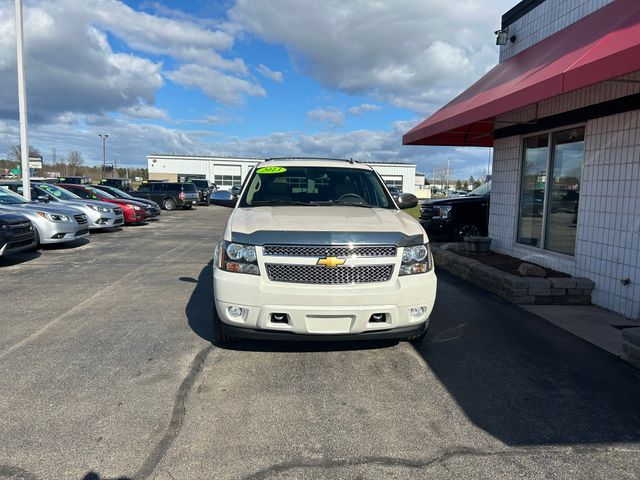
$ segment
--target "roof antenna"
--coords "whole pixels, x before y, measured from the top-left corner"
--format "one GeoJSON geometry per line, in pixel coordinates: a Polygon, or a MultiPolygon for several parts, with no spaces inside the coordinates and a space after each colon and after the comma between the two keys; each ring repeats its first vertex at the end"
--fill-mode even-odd
{"type": "Polygon", "coordinates": [[[349,160],[352,165],[354,162],[352,157],[350,157],[350,160],[349,160]]]}

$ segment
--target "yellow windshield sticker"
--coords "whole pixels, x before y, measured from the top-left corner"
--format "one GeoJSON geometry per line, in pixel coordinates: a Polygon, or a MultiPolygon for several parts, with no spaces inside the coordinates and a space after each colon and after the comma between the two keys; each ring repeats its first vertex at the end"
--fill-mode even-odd
{"type": "Polygon", "coordinates": [[[263,167],[258,169],[256,173],[265,174],[273,174],[286,172],[286,168],[273,166],[274,167],[263,167]]]}

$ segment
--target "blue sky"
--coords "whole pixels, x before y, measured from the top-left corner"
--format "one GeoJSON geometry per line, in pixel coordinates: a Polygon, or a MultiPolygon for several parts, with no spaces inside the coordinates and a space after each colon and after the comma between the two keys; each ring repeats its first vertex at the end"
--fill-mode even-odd
{"type": "MultiPolygon", "coordinates": [[[[316,2],[296,0],[160,1],[76,0],[25,0],[25,37],[30,144],[41,150],[47,162],[55,148],[58,159],[77,149],[89,165],[101,161],[101,144],[97,133],[108,133],[107,157],[121,165],[145,165],[148,153],[171,153],[260,157],[294,155],[313,155],[417,163],[419,171],[429,174],[449,161],[455,177],[481,176],[490,156],[488,150],[401,146],[401,135],[453,98],[498,61],[493,33],[503,13],[516,3],[512,0],[443,2],[439,0],[337,1],[316,2]]],[[[12,0],[0,0],[0,159],[18,139],[17,96],[12,0]]]]}

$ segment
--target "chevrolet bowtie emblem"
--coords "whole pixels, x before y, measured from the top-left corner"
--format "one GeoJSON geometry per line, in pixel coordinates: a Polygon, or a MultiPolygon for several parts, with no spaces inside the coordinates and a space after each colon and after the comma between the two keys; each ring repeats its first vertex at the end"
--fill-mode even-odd
{"type": "Polygon", "coordinates": [[[327,258],[322,258],[317,261],[317,265],[321,265],[325,266],[329,268],[335,268],[338,266],[345,264],[346,260],[344,259],[340,259],[336,257],[325,257],[327,258]]]}

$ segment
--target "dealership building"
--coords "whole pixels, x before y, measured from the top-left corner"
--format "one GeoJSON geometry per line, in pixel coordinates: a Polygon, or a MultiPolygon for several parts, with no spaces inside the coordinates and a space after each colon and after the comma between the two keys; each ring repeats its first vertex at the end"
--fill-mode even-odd
{"type": "MultiPolygon", "coordinates": [[[[147,160],[150,180],[164,180],[175,181],[188,178],[205,178],[216,184],[220,189],[228,189],[235,185],[240,185],[253,167],[264,159],[256,158],[175,155],[148,155],[147,160]]],[[[416,189],[416,165],[408,163],[368,163],[373,169],[377,171],[388,186],[398,187],[404,192],[414,193],[416,189]]]]}
{"type": "Polygon", "coordinates": [[[592,296],[593,303],[634,319],[640,319],[640,0],[526,0],[519,3],[502,17],[501,31],[496,32],[500,49],[499,63],[483,77],[448,104],[404,135],[404,145],[481,146],[494,148],[489,226],[493,250],[577,276],[590,278],[595,284],[592,296]]]}

